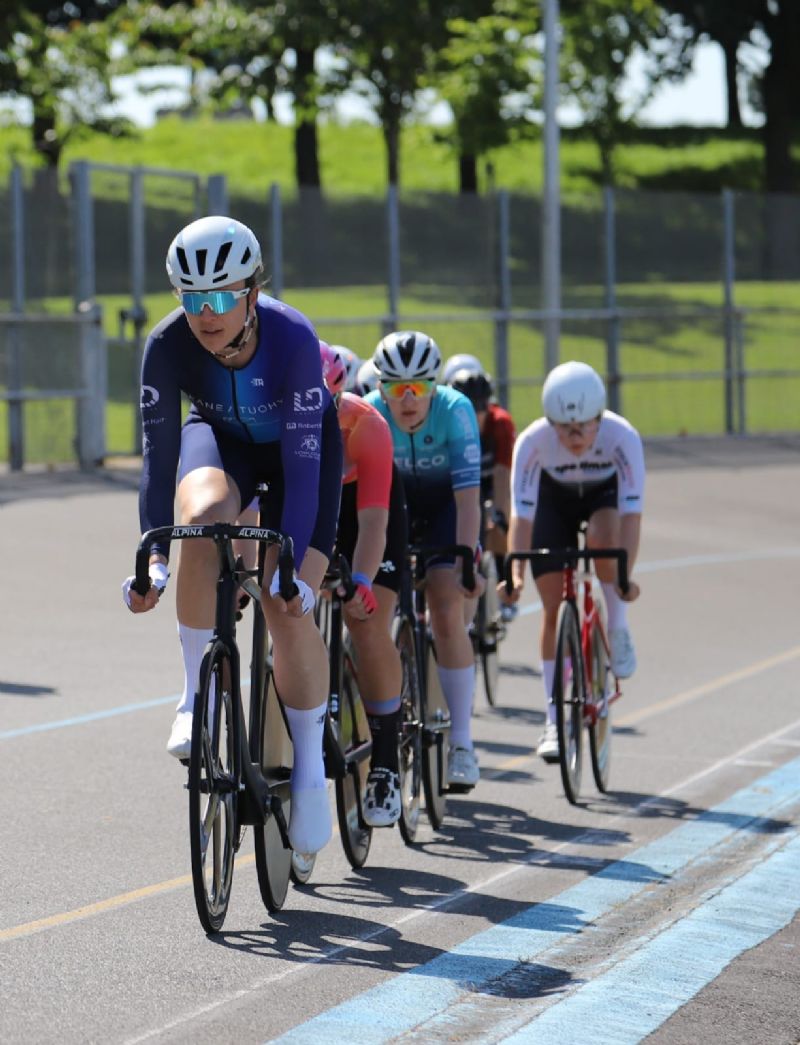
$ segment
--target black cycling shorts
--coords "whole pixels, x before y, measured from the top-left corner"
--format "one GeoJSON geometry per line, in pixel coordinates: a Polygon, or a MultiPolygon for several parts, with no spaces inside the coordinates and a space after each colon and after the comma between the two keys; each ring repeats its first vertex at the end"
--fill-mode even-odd
{"type": "MultiPolygon", "coordinates": [[[[403,484],[397,468],[393,467],[386,540],[382,561],[374,580],[374,584],[398,593],[408,544],[408,522],[403,484]]],[[[336,547],[347,559],[351,565],[358,534],[357,499],[357,480],[343,485],[336,547]]]]}
{"type": "MultiPolygon", "coordinates": [[[[539,495],[534,521],[532,537],[532,548],[558,548],[577,547],[580,524],[588,521],[593,513],[602,508],[618,508],[617,474],[597,484],[572,486],[558,483],[545,473],[540,478],[539,495]]],[[[555,559],[543,558],[531,560],[531,567],[534,578],[547,573],[560,571],[561,566],[555,559]]]]}
{"type": "MultiPolygon", "coordinates": [[[[241,499],[240,510],[250,505],[259,483],[268,483],[265,525],[279,531],[283,507],[284,479],[280,442],[264,443],[248,443],[216,430],[212,425],[195,415],[190,415],[182,429],[179,474],[179,481],[191,471],[199,467],[212,467],[222,469],[237,485],[241,499]]],[[[339,508],[343,455],[341,434],[335,407],[332,402],[323,415],[317,514],[309,545],[329,558],[334,544],[339,508]]]]}

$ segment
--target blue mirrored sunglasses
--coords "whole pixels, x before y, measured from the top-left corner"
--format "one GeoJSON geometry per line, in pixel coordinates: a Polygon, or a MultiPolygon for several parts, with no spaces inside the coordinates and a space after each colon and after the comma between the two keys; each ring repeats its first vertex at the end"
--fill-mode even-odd
{"type": "Polygon", "coordinates": [[[180,300],[186,312],[192,315],[200,315],[204,307],[208,305],[212,312],[219,315],[231,311],[236,305],[237,300],[247,295],[251,288],[244,288],[237,290],[199,291],[180,291],[180,300]]]}

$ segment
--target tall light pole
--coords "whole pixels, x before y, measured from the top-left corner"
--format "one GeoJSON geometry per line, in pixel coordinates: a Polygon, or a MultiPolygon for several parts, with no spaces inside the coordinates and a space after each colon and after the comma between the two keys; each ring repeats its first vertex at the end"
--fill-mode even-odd
{"type": "Polygon", "coordinates": [[[553,314],[544,321],[546,372],[559,362],[560,319],[556,313],[561,308],[561,260],[559,130],[557,112],[559,77],[559,0],[543,0],[545,46],[544,51],[544,180],[542,210],[542,296],[544,309],[553,314]]]}

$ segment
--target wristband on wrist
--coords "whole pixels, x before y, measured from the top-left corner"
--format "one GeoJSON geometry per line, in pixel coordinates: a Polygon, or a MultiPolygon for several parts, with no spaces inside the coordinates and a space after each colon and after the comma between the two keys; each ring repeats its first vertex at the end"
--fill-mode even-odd
{"type": "Polygon", "coordinates": [[[372,581],[365,574],[358,572],[352,572],[351,575],[352,581],[357,585],[362,585],[371,591],[372,589],[372,581]]]}

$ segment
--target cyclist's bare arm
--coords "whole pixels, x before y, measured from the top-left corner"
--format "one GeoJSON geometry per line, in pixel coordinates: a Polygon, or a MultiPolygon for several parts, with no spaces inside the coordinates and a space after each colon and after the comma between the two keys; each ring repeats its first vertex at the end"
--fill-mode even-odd
{"type": "MultiPolygon", "coordinates": [[[[533,519],[529,519],[516,515],[512,515],[509,526],[508,543],[508,552],[527,552],[531,548],[533,525],[533,519]]],[[[506,593],[504,580],[499,586],[501,597],[508,603],[514,603],[519,600],[524,586],[524,574],[526,565],[525,561],[515,560],[511,565],[511,570],[513,589],[510,594],[506,593]]]]}
{"type": "Polygon", "coordinates": [[[620,544],[627,552],[627,566],[629,577],[629,588],[624,594],[618,588],[618,593],[623,600],[631,602],[638,598],[640,591],[639,585],[630,578],[633,571],[639,548],[641,527],[641,513],[629,513],[621,516],[620,525],[620,544]]]}

